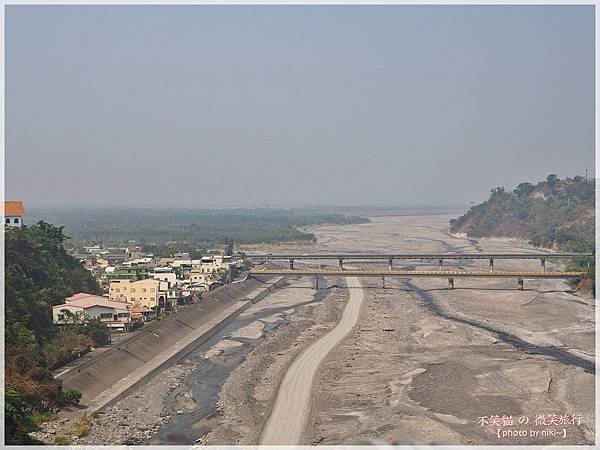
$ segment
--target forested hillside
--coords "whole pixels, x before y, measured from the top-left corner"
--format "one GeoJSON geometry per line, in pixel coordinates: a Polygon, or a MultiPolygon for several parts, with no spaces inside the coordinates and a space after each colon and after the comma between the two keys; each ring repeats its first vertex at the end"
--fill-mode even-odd
{"type": "MultiPolygon", "coordinates": [[[[595,252],[595,181],[578,176],[561,180],[551,173],[547,179],[534,185],[527,182],[520,183],[513,191],[507,191],[502,187],[493,188],[488,200],[471,208],[465,215],[450,221],[450,230],[454,233],[465,233],[472,237],[511,237],[525,239],[534,245],[559,250],[577,252],[595,252]]],[[[588,272],[587,278],[593,279],[594,269],[593,258],[588,258],[573,262],[569,268],[588,272]]]]}
{"type": "Polygon", "coordinates": [[[521,183],[511,192],[499,187],[492,189],[489,199],[482,203],[473,207],[464,215],[450,222],[452,233],[465,233],[473,237],[506,236],[526,239],[536,246],[577,251],[594,251],[595,216],[594,201],[595,184],[593,180],[585,180],[582,176],[560,180],[554,175],[549,175],[547,179],[534,185],[527,182],[521,183]]]}
{"type": "Polygon", "coordinates": [[[33,443],[27,433],[59,406],[77,399],[77,393],[62,391],[60,383],[53,378],[50,369],[87,346],[101,343],[107,340],[107,328],[97,320],[77,321],[58,330],[52,324],[52,306],[64,303],[64,298],[78,292],[101,293],[100,289],[93,277],[64,249],[65,239],[62,228],[41,222],[36,225],[20,228],[5,228],[5,425],[6,443],[11,444],[33,443]]]}

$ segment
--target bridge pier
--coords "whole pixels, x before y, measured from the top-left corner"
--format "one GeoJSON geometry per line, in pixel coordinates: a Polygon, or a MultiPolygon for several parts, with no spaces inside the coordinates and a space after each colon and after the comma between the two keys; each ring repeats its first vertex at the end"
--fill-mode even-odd
{"type": "Polygon", "coordinates": [[[393,269],[393,260],[391,257],[389,260],[389,270],[392,271],[393,269]]]}
{"type": "Polygon", "coordinates": [[[489,271],[492,272],[494,271],[494,259],[490,258],[489,261],[489,271]]]}
{"type": "Polygon", "coordinates": [[[341,258],[339,258],[339,266],[340,270],[344,270],[343,263],[343,259],[341,258]]]}
{"type": "Polygon", "coordinates": [[[448,289],[452,290],[453,288],[454,290],[454,278],[448,278],[448,289]]]}
{"type": "Polygon", "coordinates": [[[290,258],[289,261],[289,269],[292,270],[294,269],[294,259],[290,258]]]}
{"type": "Polygon", "coordinates": [[[541,261],[541,268],[542,272],[545,272],[546,270],[546,260],[547,259],[543,258],[539,261],[541,261]]]}
{"type": "Polygon", "coordinates": [[[315,290],[319,290],[319,277],[320,276],[316,275],[314,277],[314,288],[315,290]]]}
{"type": "Polygon", "coordinates": [[[438,262],[438,270],[440,270],[441,272],[443,264],[443,259],[439,259],[438,262]]]}
{"type": "Polygon", "coordinates": [[[517,281],[518,283],[518,289],[522,291],[524,288],[523,278],[522,277],[518,277],[517,281]]]}

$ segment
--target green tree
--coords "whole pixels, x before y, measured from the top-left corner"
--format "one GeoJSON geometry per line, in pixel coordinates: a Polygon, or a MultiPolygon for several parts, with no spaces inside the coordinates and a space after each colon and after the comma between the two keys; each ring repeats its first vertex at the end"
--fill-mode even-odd
{"type": "Polygon", "coordinates": [[[532,193],[534,192],[535,188],[532,184],[527,182],[522,182],[524,183],[520,183],[514,191],[520,199],[526,198],[528,196],[532,193]]]}
{"type": "MultiPolygon", "coordinates": [[[[566,251],[591,253],[595,252],[595,182],[586,180],[582,177],[560,180],[555,174],[550,174],[544,182],[540,182],[535,186],[527,182],[521,183],[510,194],[500,187],[492,189],[488,200],[472,207],[463,215],[450,221],[451,232],[464,232],[473,237],[496,236],[510,236],[529,240],[535,246],[558,248],[566,251]]],[[[569,266],[574,270],[586,272],[585,279],[590,281],[593,290],[594,271],[593,260],[588,271],[588,260],[579,262],[575,261],[569,266]]]]}
{"type": "Polygon", "coordinates": [[[79,333],[86,341],[100,332],[97,323],[88,321],[75,325],[77,330],[59,329],[52,325],[52,306],[62,303],[66,297],[80,291],[100,293],[100,288],[91,274],[76,260],[67,253],[65,246],[67,239],[62,228],[40,221],[37,225],[5,229],[5,384],[7,389],[5,399],[5,421],[6,439],[8,443],[37,443],[26,434],[31,427],[31,416],[46,412],[57,407],[64,401],[60,382],[54,379],[49,367],[61,358],[71,355],[74,351],[73,338],[79,333]]]}

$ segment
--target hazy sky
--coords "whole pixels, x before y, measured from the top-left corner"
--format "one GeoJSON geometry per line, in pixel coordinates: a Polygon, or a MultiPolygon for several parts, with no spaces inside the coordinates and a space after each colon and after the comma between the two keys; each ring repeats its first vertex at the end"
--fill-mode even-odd
{"type": "Polygon", "coordinates": [[[594,6],[555,7],[539,6],[383,6],[352,7],[230,6],[6,6],[6,197],[35,205],[93,204],[198,206],[267,204],[458,205],[486,198],[491,187],[544,179],[550,172],[569,177],[594,168],[594,6]]]}

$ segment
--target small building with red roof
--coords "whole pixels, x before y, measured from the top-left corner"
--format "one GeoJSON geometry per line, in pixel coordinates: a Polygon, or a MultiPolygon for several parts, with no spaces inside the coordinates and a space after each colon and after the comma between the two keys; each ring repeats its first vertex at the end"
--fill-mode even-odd
{"type": "Polygon", "coordinates": [[[53,307],[53,323],[59,325],[67,323],[76,316],[98,319],[112,329],[126,331],[129,329],[131,322],[132,304],[121,302],[114,302],[105,297],[93,294],[83,293],[78,293],[65,299],[65,303],[53,307]]]}
{"type": "Polygon", "coordinates": [[[131,316],[132,320],[136,321],[140,321],[144,322],[152,319],[156,317],[156,311],[153,309],[141,306],[143,307],[133,307],[131,311],[131,316]]]}
{"type": "Polygon", "coordinates": [[[4,201],[4,211],[3,213],[5,226],[16,227],[21,227],[23,223],[23,219],[25,214],[25,210],[22,201],[4,201]]]}

